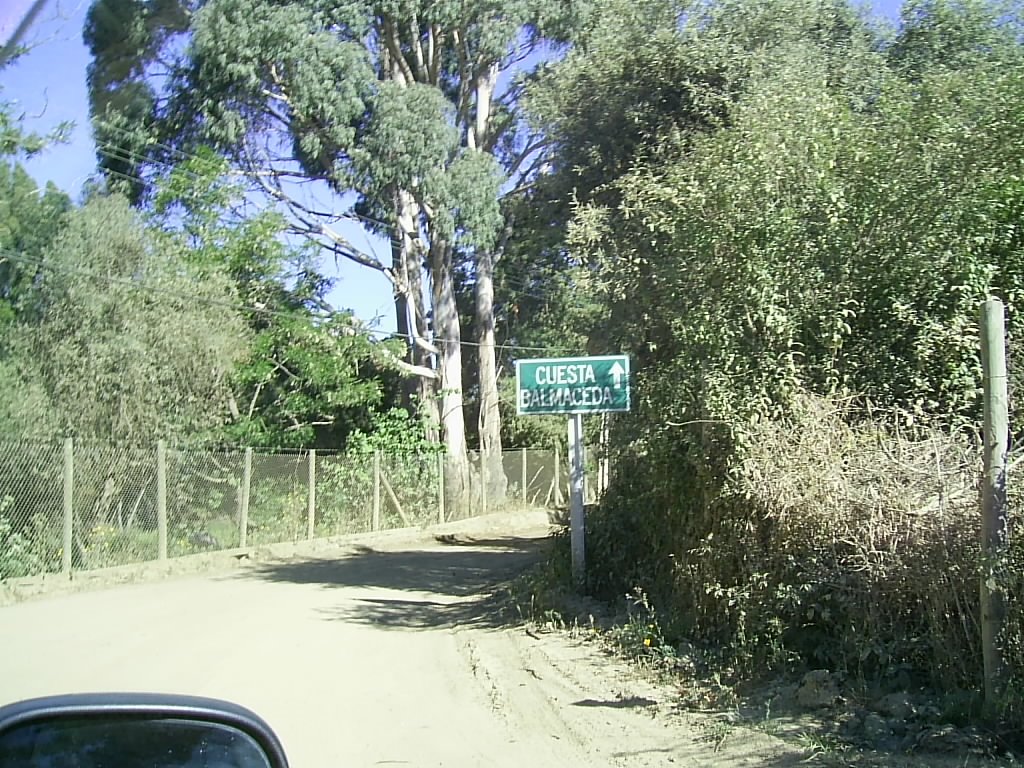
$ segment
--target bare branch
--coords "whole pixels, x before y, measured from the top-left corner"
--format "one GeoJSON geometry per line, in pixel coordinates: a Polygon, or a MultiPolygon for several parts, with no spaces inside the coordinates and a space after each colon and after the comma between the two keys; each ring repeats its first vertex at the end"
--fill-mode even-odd
{"type": "Polygon", "coordinates": [[[241,417],[240,410],[233,392],[228,389],[227,396],[227,403],[229,412],[233,420],[237,422],[241,417]]]}
{"type": "Polygon", "coordinates": [[[396,278],[394,270],[380,262],[377,258],[358,249],[342,235],[319,219],[335,217],[333,214],[312,209],[288,195],[281,189],[279,177],[273,175],[269,176],[249,174],[250,178],[269,196],[286,206],[292,218],[289,229],[297,234],[326,237],[331,243],[333,252],[338,255],[382,273],[394,283],[396,278]]]}
{"type": "Polygon", "coordinates": [[[526,88],[525,83],[519,82],[508,86],[503,92],[498,100],[498,103],[510,109],[519,99],[525,91],[526,88]]]}
{"type": "Polygon", "coordinates": [[[283,373],[290,378],[294,379],[298,379],[299,377],[282,363],[276,360],[271,359],[271,362],[273,362],[275,368],[283,373]]]}
{"type": "Polygon", "coordinates": [[[476,134],[475,146],[484,149],[489,147],[491,135],[492,102],[498,75],[498,68],[496,64],[488,66],[486,71],[475,76],[475,88],[476,110],[474,130],[476,134]]]}
{"type": "Polygon", "coordinates": [[[261,89],[261,93],[269,99],[280,102],[291,108],[291,103],[289,99],[286,95],[272,91],[269,89],[265,88],[261,89]]]}
{"type": "Polygon", "coordinates": [[[266,378],[258,383],[251,399],[247,413],[247,418],[252,418],[255,410],[258,399],[266,382],[266,378]]]}
{"type": "Polygon", "coordinates": [[[430,368],[413,364],[401,359],[389,350],[381,345],[375,348],[392,364],[401,370],[409,374],[435,380],[439,378],[438,373],[430,368]]]}
{"type": "Polygon", "coordinates": [[[535,179],[524,182],[507,192],[504,197],[509,198],[524,194],[537,186],[537,180],[535,179]]]}
{"type": "Polygon", "coordinates": [[[334,419],[316,421],[312,421],[301,423],[292,415],[292,420],[293,424],[285,428],[285,431],[296,431],[305,427],[318,426],[327,426],[332,425],[335,423],[334,419]]]}

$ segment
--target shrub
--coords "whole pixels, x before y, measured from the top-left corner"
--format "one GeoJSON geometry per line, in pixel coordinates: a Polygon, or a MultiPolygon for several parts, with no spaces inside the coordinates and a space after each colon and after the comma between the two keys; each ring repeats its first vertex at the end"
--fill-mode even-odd
{"type": "MultiPolygon", "coordinates": [[[[874,417],[846,402],[801,395],[786,417],[717,430],[716,451],[698,452],[699,441],[662,437],[657,449],[637,450],[620,460],[612,488],[590,523],[591,585],[614,597],[637,586],[649,591],[670,637],[694,640],[722,649],[723,660],[741,673],[785,665],[824,666],[878,684],[907,680],[940,688],[978,687],[982,675],[978,624],[979,526],[976,482],[981,458],[973,436],[919,425],[902,412],[874,417]]],[[[1015,543],[1007,569],[1008,619],[1004,636],[1007,660],[1015,686],[1024,685],[1024,602],[1021,588],[1024,547],[1015,543]]]]}
{"type": "Polygon", "coordinates": [[[47,558],[39,536],[34,537],[16,529],[8,515],[12,502],[10,497],[0,498],[0,579],[33,575],[47,570],[47,558]]]}

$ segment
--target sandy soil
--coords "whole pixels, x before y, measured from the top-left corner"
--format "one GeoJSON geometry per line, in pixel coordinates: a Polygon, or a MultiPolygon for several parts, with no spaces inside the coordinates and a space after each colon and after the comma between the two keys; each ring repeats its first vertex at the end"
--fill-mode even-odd
{"type": "Polygon", "coordinates": [[[293,766],[537,766],[796,766],[804,755],[769,736],[736,728],[719,731],[700,719],[671,714],[671,692],[642,681],[624,665],[602,655],[598,648],[560,633],[538,634],[494,611],[493,588],[531,565],[541,556],[547,521],[535,517],[471,522],[444,530],[388,537],[274,559],[246,561],[213,575],[192,575],[26,601],[0,608],[0,703],[37,695],[71,691],[146,690],[214,696],[240,702],[264,716],[281,736],[293,766]]]}

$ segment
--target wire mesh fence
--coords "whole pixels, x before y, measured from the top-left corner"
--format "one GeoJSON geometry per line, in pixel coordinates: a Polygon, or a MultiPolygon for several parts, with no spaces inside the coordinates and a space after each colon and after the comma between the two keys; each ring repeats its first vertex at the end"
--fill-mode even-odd
{"type": "Polygon", "coordinates": [[[567,503],[569,482],[566,460],[556,449],[520,449],[489,457],[471,451],[468,465],[454,468],[441,453],[349,455],[318,451],[278,452],[245,450],[217,451],[168,448],[161,444],[142,448],[72,440],[56,445],[0,440],[0,579],[95,569],[211,551],[419,526],[525,507],[560,507],[567,503]]]}
{"type": "Polygon", "coordinates": [[[0,557],[0,576],[19,576],[58,570],[61,566],[63,533],[63,485],[61,447],[55,446],[2,442],[0,446],[0,557]]]}

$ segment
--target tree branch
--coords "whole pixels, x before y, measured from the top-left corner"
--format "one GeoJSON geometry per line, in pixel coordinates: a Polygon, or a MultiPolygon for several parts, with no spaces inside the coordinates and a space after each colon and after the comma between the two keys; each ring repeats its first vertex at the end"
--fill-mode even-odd
{"type": "Polygon", "coordinates": [[[383,35],[387,48],[404,79],[404,83],[411,83],[415,81],[415,76],[409,64],[401,50],[400,40],[397,28],[391,19],[385,18],[383,21],[383,35]]]}
{"type": "MultiPolygon", "coordinates": [[[[506,171],[509,178],[515,176],[526,161],[538,151],[545,148],[551,144],[550,140],[541,136],[537,136],[528,141],[527,145],[515,158],[512,163],[506,171]]],[[[535,157],[532,163],[522,175],[524,180],[530,177],[546,160],[543,154],[535,157]]]]}
{"type": "Polygon", "coordinates": [[[320,426],[327,426],[332,425],[335,423],[334,419],[324,420],[319,421],[299,422],[293,415],[292,418],[293,424],[285,428],[285,431],[296,431],[305,427],[320,426]]]}
{"type": "Polygon", "coordinates": [[[290,229],[297,234],[326,237],[332,244],[333,252],[363,266],[373,269],[383,274],[394,283],[396,279],[394,271],[372,256],[356,248],[344,237],[327,224],[317,219],[330,216],[330,214],[312,209],[288,195],[281,189],[279,177],[273,176],[269,177],[250,173],[249,175],[265,193],[286,206],[293,220],[290,229]]]}
{"type": "Polygon", "coordinates": [[[382,346],[378,346],[377,349],[388,361],[399,369],[409,374],[435,380],[439,378],[438,373],[430,368],[413,364],[401,359],[388,349],[382,346]]]}
{"type": "Polygon", "coordinates": [[[229,389],[227,393],[227,403],[229,412],[232,418],[235,422],[239,421],[241,417],[240,410],[233,392],[229,389]]]}
{"type": "Polygon", "coordinates": [[[266,382],[266,378],[262,381],[258,382],[250,402],[247,413],[247,418],[252,418],[259,397],[266,382]]]}
{"type": "Polygon", "coordinates": [[[452,32],[453,45],[457,53],[459,72],[459,90],[457,100],[457,106],[456,125],[466,128],[467,136],[467,144],[474,148],[475,137],[469,123],[469,119],[471,95],[476,89],[468,59],[468,53],[460,30],[455,28],[452,32]]]}
{"type": "Polygon", "coordinates": [[[298,379],[299,377],[289,369],[282,363],[276,360],[271,359],[271,362],[273,362],[275,369],[279,370],[289,377],[293,379],[298,379]]]}
{"type": "Polygon", "coordinates": [[[439,25],[431,23],[428,35],[428,58],[429,80],[432,85],[438,85],[440,69],[440,62],[442,57],[440,53],[443,49],[443,45],[444,35],[439,25]]]}
{"type": "Polygon", "coordinates": [[[498,74],[498,68],[496,64],[491,64],[484,73],[476,75],[474,79],[475,87],[476,106],[475,125],[476,140],[475,145],[484,151],[489,148],[490,140],[492,109],[492,102],[498,74]]]}
{"type": "Polygon", "coordinates": [[[419,82],[424,83],[428,83],[428,73],[423,50],[420,38],[420,27],[417,14],[413,12],[410,22],[410,31],[411,45],[415,59],[416,67],[416,76],[419,82]]]}

